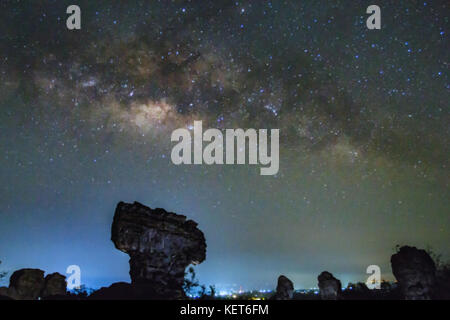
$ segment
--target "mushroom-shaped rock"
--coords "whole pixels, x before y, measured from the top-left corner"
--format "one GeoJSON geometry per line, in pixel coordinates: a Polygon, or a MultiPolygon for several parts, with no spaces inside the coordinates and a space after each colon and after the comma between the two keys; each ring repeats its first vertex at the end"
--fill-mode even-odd
{"type": "Polygon", "coordinates": [[[174,299],[184,297],[183,286],[185,270],[188,265],[200,263],[206,258],[206,244],[203,232],[197,228],[197,223],[191,220],[187,220],[185,216],[169,212],[159,208],[152,209],[137,202],[132,204],[121,202],[117,206],[113,221],[111,238],[116,248],[130,255],[130,274],[133,285],[148,286],[160,293],[161,297],[174,299]]]}
{"type": "Polygon", "coordinates": [[[48,297],[61,296],[66,295],[67,292],[66,287],[67,289],[66,277],[58,273],[54,273],[47,275],[45,278],[44,288],[41,295],[43,297],[48,297]]]}
{"type": "Polygon", "coordinates": [[[397,253],[391,256],[391,263],[392,271],[406,300],[428,300],[433,298],[435,286],[436,286],[436,270],[435,263],[426,251],[415,248],[416,247],[403,246],[397,253]]]}
{"type": "Polygon", "coordinates": [[[341,294],[341,282],[333,276],[330,272],[324,271],[318,277],[318,283],[320,294],[321,299],[324,300],[336,300],[340,298],[341,294]]]}
{"type": "Polygon", "coordinates": [[[290,300],[293,298],[294,286],[292,281],[285,276],[284,275],[280,275],[278,279],[278,281],[275,295],[274,295],[273,299],[278,300],[290,300]]]}
{"type": "Polygon", "coordinates": [[[16,271],[11,275],[10,280],[10,284],[8,290],[8,294],[11,298],[19,300],[35,300],[40,296],[41,292],[44,287],[44,271],[39,269],[21,269],[16,271]]]}

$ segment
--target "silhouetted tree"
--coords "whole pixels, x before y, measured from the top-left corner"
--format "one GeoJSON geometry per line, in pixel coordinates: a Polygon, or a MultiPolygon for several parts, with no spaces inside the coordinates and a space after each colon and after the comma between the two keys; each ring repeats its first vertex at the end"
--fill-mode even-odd
{"type": "Polygon", "coordinates": [[[183,288],[186,294],[194,294],[200,299],[214,299],[216,293],[216,289],[214,285],[210,285],[209,288],[209,292],[207,292],[206,287],[205,285],[200,285],[198,280],[197,280],[195,271],[193,267],[189,267],[187,272],[185,272],[185,277],[184,281],[183,288]]]}
{"type": "Polygon", "coordinates": [[[210,290],[210,294],[211,298],[214,298],[215,297],[216,289],[214,285],[211,285],[209,286],[210,290]]]}
{"type": "Polygon", "coordinates": [[[194,269],[191,265],[191,267],[189,267],[187,272],[185,273],[185,277],[184,281],[183,288],[186,294],[192,293],[195,288],[199,287],[199,283],[196,277],[196,274],[194,269]]]}
{"type": "Polygon", "coordinates": [[[203,299],[207,297],[206,291],[206,287],[205,285],[201,285],[200,287],[200,291],[199,295],[201,299],[203,299]]]}
{"type": "Polygon", "coordinates": [[[76,288],[75,287],[72,291],[74,295],[80,298],[87,298],[89,294],[89,289],[87,289],[85,285],[81,285],[80,287],[76,288]]]}

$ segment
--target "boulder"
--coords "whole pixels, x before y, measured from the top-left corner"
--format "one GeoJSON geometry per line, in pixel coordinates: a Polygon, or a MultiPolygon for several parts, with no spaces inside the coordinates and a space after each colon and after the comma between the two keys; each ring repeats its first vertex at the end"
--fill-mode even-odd
{"type": "Polygon", "coordinates": [[[10,280],[10,284],[8,290],[8,296],[14,299],[23,300],[36,300],[40,295],[44,287],[44,271],[39,269],[21,269],[16,271],[11,275],[10,280]]]}
{"type": "Polygon", "coordinates": [[[130,255],[130,276],[133,284],[141,293],[157,292],[159,296],[169,299],[185,298],[183,287],[185,270],[188,265],[200,263],[206,258],[206,244],[203,232],[197,228],[197,223],[191,220],[187,220],[185,216],[165,211],[164,209],[152,209],[137,202],[131,204],[120,202],[117,206],[113,221],[111,238],[116,248],[130,255]]]}
{"type": "Polygon", "coordinates": [[[391,256],[391,265],[393,273],[398,282],[398,284],[403,295],[406,300],[429,300],[433,298],[436,285],[436,267],[434,262],[427,252],[410,246],[402,246],[397,253],[391,256]]]}
{"type": "Polygon", "coordinates": [[[280,275],[278,279],[278,281],[275,295],[274,295],[273,299],[278,300],[290,300],[293,298],[294,288],[293,282],[285,276],[284,275],[280,275]]]}
{"type": "Polygon", "coordinates": [[[49,274],[44,278],[44,271],[37,269],[21,269],[16,271],[11,275],[9,287],[0,287],[0,296],[16,300],[35,300],[39,298],[48,299],[62,298],[66,296],[66,285],[65,276],[58,273],[49,274]]]}
{"type": "Polygon", "coordinates": [[[320,293],[320,296],[322,300],[336,300],[340,298],[341,296],[341,288],[342,290],[341,282],[337,279],[330,273],[326,271],[323,271],[318,277],[318,285],[320,293]]]}

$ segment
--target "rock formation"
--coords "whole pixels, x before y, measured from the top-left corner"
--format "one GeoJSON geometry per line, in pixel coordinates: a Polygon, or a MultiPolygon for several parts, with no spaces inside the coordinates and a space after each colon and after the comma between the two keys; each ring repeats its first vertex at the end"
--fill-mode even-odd
{"type": "Polygon", "coordinates": [[[435,263],[425,250],[421,250],[414,247],[402,246],[398,252],[391,257],[391,263],[392,271],[406,300],[428,300],[433,298],[435,286],[436,286],[436,270],[435,263]]]}
{"type": "Polygon", "coordinates": [[[11,275],[9,288],[10,292],[10,297],[15,299],[26,300],[34,300],[38,298],[40,294],[44,287],[44,271],[39,269],[21,269],[16,271],[11,275]]]}
{"type": "Polygon", "coordinates": [[[278,300],[291,300],[293,297],[294,288],[293,283],[292,281],[283,275],[279,275],[278,281],[275,295],[274,295],[273,299],[278,300]]]}
{"type": "Polygon", "coordinates": [[[67,290],[66,287],[67,289],[66,277],[58,273],[54,273],[50,274],[45,277],[45,281],[44,288],[40,296],[45,298],[47,297],[62,296],[66,294],[67,290]]]}
{"type": "Polygon", "coordinates": [[[318,285],[320,292],[320,296],[322,300],[336,300],[340,298],[341,294],[341,282],[337,279],[330,273],[326,271],[323,271],[318,277],[318,285]]]}
{"type": "Polygon", "coordinates": [[[62,296],[66,294],[66,287],[65,276],[58,273],[49,274],[44,280],[44,271],[39,269],[21,269],[16,271],[11,275],[9,287],[4,287],[0,288],[0,296],[8,297],[8,298],[16,300],[33,300],[50,296],[62,296]]]}
{"type": "Polygon", "coordinates": [[[132,283],[135,287],[148,288],[152,292],[157,292],[160,298],[178,299],[185,296],[182,288],[184,280],[185,269],[191,263],[196,264],[202,262],[206,255],[206,245],[204,235],[197,227],[197,223],[191,220],[187,220],[185,216],[167,212],[163,209],[151,209],[137,202],[131,204],[120,202],[117,206],[113,221],[111,238],[116,248],[130,255],[130,274],[132,283]]]}

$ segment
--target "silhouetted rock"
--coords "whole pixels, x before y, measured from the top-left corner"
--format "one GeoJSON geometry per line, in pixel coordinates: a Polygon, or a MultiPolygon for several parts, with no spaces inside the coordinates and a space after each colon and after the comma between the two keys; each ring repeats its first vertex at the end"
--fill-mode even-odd
{"type": "Polygon", "coordinates": [[[292,281],[283,275],[279,275],[278,281],[275,295],[274,295],[273,299],[278,300],[291,300],[293,297],[294,288],[293,283],[292,281]]]}
{"type": "Polygon", "coordinates": [[[151,209],[137,202],[130,204],[120,202],[117,206],[113,220],[111,240],[115,243],[116,248],[130,255],[130,273],[132,284],[138,291],[151,296],[153,292],[157,292],[159,296],[171,299],[176,299],[185,297],[182,287],[186,268],[189,264],[202,262],[206,255],[206,245],[204,235],[197,227],[197,223],[191,220],[187,220],[185,216],[167,212],[163,209],[151,209]]]}
{"type": "Polygon", "coordinates": [[[135,293],[131,284],[123,282],[114,283],[108,287],[103,287],[98,290],[93,292],[89,297],[89,299],[94,300],[134,300],[138,298],[135,293]]]}
{"type": "Polygon", "coordinates": [[[11,275],[10,280],[10,284],[8,290],[8,296],[14,299],[21,300],[33,300],[37,299],[40,295],[44,287],[44,271],[37,269],[21,269],[16,271],[11,275]]]}
{"type": "Polygon", "coordinates": [[[436,286],[436,270],[435,263],[425,250],[421,250],[414,247],[404,246],[395,254],[391,258],[391,263],[392,271],[397,280],[405,299],[410,300],[428,300],[433,298],[435,286],[436,286]]]}
{"type": "Polygon", "coordinates": [[[66,277],[58,273],[54,273],[50,274],[45,277],[45,281],[44,288],[42,292],[41,297],[63,296],[66,295],[67,290],[65,289],[67,288],[66,277]]]}
{"type": "Polygon", "coordinates": [[[66,285],[65,276],[58,273],[49,274],[44,278],[44,271],[37,269],[21,269],[16,271],[11,275],[9,287],[0,287],[0,296],[7,297],[16,300],[35,300],[39,298],[52,299],[63,299],[66,295],[66,285]]]}
{"type": "Polygon", "coordinates": [[[318,277],[318,285],[320,292],[320,296],[322,300],[336,300],[340,298],[341,294],[341,282],[337,279],[330,273],[326,271],[323,271],[318,277]]]}

